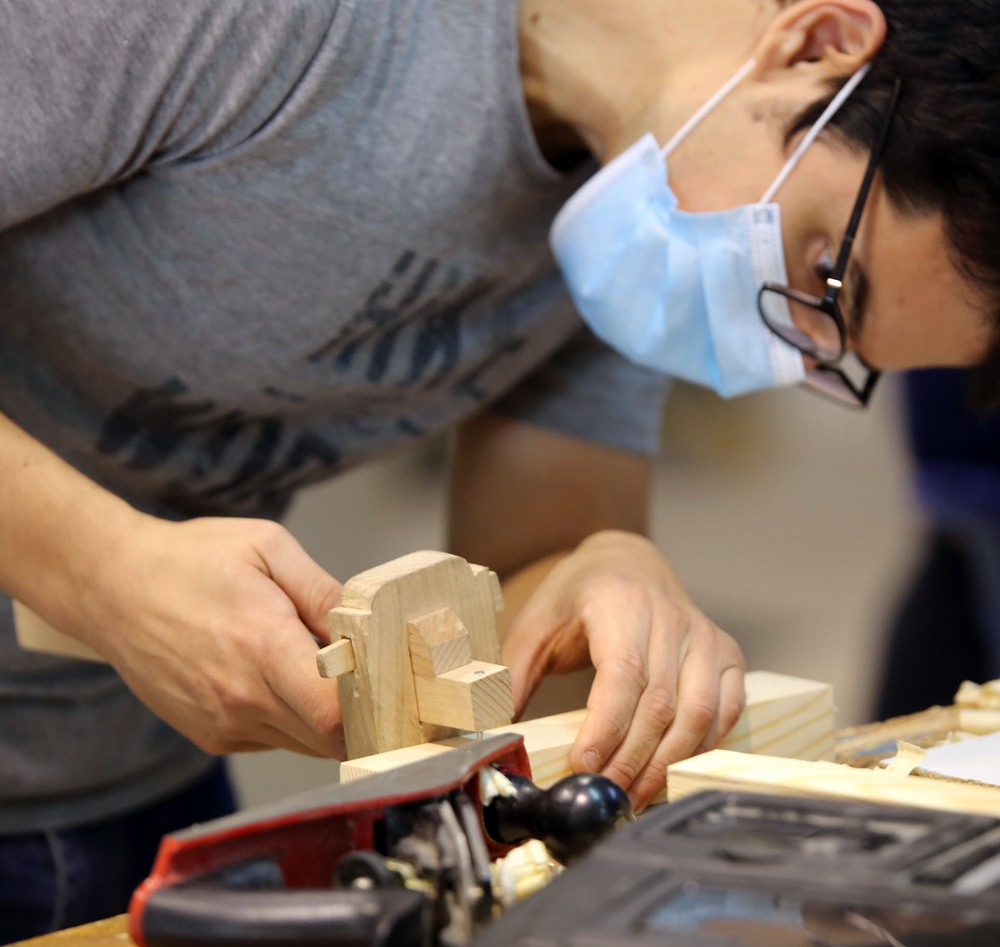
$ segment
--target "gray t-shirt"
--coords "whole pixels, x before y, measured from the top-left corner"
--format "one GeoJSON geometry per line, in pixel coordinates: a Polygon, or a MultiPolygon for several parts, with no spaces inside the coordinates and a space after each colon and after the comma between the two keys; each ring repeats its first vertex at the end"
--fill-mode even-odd
{"type": "MultiPolygon", "coordinates": [[[[0,7],[0,410],[89,476],[144,509],[174,518],[205,514],[280,516],[294,489],[452,425],[488,404],[527,420],[633,451],[655,451],[664,381],[627,363],[582,332],[546,245],[550,219],[591,169],[559,175],[540,157],[527,119],[517,69],[515,0],[16,0],[0,7]]],[[[109,668],[21,652],[15,645],[7,600],[0,600],[0,834],[93,820],[144,804],[196,778],[210,760],[141,706],[109,668]]]]}

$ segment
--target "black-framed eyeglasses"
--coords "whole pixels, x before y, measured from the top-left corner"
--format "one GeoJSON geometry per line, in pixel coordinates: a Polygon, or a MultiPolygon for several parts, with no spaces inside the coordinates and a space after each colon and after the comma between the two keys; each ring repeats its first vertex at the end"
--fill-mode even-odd
{"type": "Polygon", "coordinates": [[[768,329],[817,363],[807,376],[806,386],[843,404],[859,408],[867,406],[881,374],[848,349],[848,330],[838,302],[856,235],[874,178],[886,149],[902,86],[901,80],[897,78],[858,194],[835,262],[826,280],[825,294],[821,297],[777,283],[765,283],[758,296],[759,313],[768,329]],[[790,312],[793,308],[798,318],[793,322],[790,312]]]}

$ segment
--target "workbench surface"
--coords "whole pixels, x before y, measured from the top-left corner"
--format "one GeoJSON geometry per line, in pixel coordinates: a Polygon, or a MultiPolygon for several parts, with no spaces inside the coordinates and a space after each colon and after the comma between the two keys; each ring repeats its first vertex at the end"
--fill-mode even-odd
{"type": "Polygon", "coordinates": [[[123,914],[118,916],[21,942],[10,947],[86,947],[135,947],[127,932],[128,916],[123,914]]]}

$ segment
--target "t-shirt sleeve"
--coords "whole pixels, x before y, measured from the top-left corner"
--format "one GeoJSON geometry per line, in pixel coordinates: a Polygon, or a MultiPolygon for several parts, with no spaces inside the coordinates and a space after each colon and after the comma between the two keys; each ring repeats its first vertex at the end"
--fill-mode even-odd
{"type": "Polygon", "coordinates": [[[507,416],[611,447],[648,455],[658,453],[663,406],[671,384],[668,377],[630,362],[600,341],[588,329],[582,329],[546,363],[497,403],[493,408],[507,416]]]}
{"type": "Polygon", "coordinates": [[[0,5],[0,230],[30,219],[72,198],[122,180],[162,162],[175,161],[232,146],[264,126],[303,75],[330,30],[338,0],[123,0],[8,0],[0,5]]]}

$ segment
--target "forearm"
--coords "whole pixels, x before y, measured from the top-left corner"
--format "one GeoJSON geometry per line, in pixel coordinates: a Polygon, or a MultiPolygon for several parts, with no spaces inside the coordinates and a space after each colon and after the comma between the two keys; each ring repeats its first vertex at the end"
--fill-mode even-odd
{"type": "Polygon", "coordinates": [[[4,416],[0,414],[0,588],[26,604],[62,630],[73,633],[75,626],[84,624],[76,613],[104,570],[112,565],[125,537],[141,516],[129,505],[84,476],[4,416]]]}
{"type": "Polygon", "coordinates": [[[464,426],[458,435],[453,463],[449,515],[449,549],[471,561],[487,564],[506,581],[526,569],[529,576],[540,574],[532,565],[559,553],[568,553],[590,535],[607,529],[644,534],[646,530],[651,466],[647,458],[581,440],[487,412],[464,426]]]}

